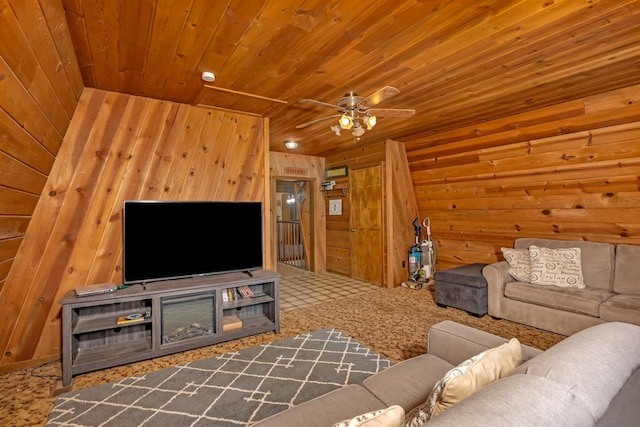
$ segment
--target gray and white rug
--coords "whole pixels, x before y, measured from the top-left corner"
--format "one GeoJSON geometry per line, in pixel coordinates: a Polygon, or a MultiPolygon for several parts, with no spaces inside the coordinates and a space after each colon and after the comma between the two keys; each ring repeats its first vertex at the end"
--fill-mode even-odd
{"type": "Polygon", "coordinates": [[[365,378],[390,366],[391,362],[335,329],[325,329],[215,357],[169,368],[144,375],[64,394],[59,396],[46,426],[101,426],[118,427],[137,426],[170,427],[192,426],[245,426],[348,384],[361,383],[365,378]]]}

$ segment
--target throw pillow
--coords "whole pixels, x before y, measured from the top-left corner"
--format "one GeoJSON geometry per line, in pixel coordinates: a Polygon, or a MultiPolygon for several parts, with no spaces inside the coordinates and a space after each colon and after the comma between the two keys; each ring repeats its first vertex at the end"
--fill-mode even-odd
{"type": "Polygon", "coordinates": [[[511,276],[515,279],[522,282],[529,282],[531,273],[530,255],[528,249],[512,249],[503,247],[501,250],[505,259],[510,267],[508,271],[511,276]]]}
{"type": "Polygon", "coordinates": [[[434,386],[426,400],[426,402],[410,411],[405,420],[405,427],[418,427],[427,421],[488,384],[503,377],[515,369],[522,361],[522,354],[520,342],[514,337],[507,343],[495,348],[485,351],[466,360],[456,367],[452,369],[440,380],[434,386]]]}
{"type": "Polygon", "coordinates": [[[342,421],[334,424],[332,427],[401,427],[404,421],[405,412],[402,407],[398,405],[394,405],[387,408],[359,415],[351,419],[342,421]]]}
{"type": "Polygon", "coordinates": [[[580,248],[566,248],[552,249],[531,245],[529,248],[531,267],[531,283],[541,285],[550,285],[568,288],[585,288],[582,271],[581,262],[581,252],[580,248]]]}

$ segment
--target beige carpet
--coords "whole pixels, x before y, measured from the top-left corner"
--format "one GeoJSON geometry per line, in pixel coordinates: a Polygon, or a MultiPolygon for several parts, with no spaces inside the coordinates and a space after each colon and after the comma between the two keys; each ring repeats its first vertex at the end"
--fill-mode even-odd
{"type": "MultiPolygon", "coordinates": [[[[543,350],[562,340],[562,336],[503,320],[495,320],[488,316],[478,319],[462,311],[451,308],[440,308],[435,305],[432,287],[420,290],[376,288],[364,294],[289,311],[281,312],[281,334],[268,333],[146,361],[80,375],[74,378],[73,389],[85,388],[126,377],[156,370],[177,364],[209,357],[306,332],[333,327],[395,362],[426,352],[427,331],[432,324],[449,319],[508,338],[517,337],[521,342],[543,350]]],[[[0,426],[44,426],[55,401],[51,394],[52,388],[61,375],[61,364],[57,362],[36,368],[23,369],[0,375],[0,426]]]]}

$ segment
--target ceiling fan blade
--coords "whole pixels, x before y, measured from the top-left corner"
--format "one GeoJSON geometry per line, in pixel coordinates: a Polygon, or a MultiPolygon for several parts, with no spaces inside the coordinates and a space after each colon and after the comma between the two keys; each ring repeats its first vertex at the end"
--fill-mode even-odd
{"type": "Polygon", "coordinates": [[[366,109],[383,101],[399,93],[399,91],[397,88],[389,86],[385,86],[372,94],[360,102],[357,106],[361,109],[366,109]]]}
{"type": "Polygon", "coordinates": [[[300,129],[331,119],[333,119],[341,117],[340,113],[339,115],[334,115],[318,119],[305,123],[296,126],[296,128],[300,129]]]}
{"type": "Polygon", "coordinates": [[[323,107],[327,107],[335,110],[342,111],[344,110],[340,107],[334,104],[324,103],[326,102],[319,101],[312,99],[301,99],[297,102],[308,104],[310,104],[323,107]]]}
{"type": "Polygon", "coordinates": [[[402,118],[411,117],[415,115],[415,109],[370,109],[366,111],[370,115],[374,115],[377,117],[398,117],[402,118]]]}

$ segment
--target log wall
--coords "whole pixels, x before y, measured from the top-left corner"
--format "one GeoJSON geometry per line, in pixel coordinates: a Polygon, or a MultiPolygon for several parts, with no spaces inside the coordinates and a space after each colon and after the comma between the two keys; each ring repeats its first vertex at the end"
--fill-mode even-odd
{"type": "MultiPolygon", "coordinates": [[[[269,168],[268,143],[265,119],[253,116],[212,110],[180,104],[85,88],[68,130],[0,296],[3,301],[4,320],[0,325],[1,366],[13,366],[60,357],[60,308],[57,302],[65,293],[80,285],[104,282],[122,283],[122,208],[124,200],[225,200],[264,201],[266,213],[270,212],[269,189],[265,178],[269,168]]],[[[265,246],[266,268],[274,268],[270,244],[265,246]]],[[[271,241],[271,228],[265,227],[265,241],[271,241]]]]}
{"type": "Polygon", "coordinates": [[[405,144],[410,165],[412,178],[421,218],[430,216],[433,236],[437,244],[438,268],[443,269],[474,262],[490,263],[501,259],[501,246],[511,247],[517,237],[537,237],[635,244],[640,244],[640,85],[623,89],[436,135],[415,138],[405,144]]]}

